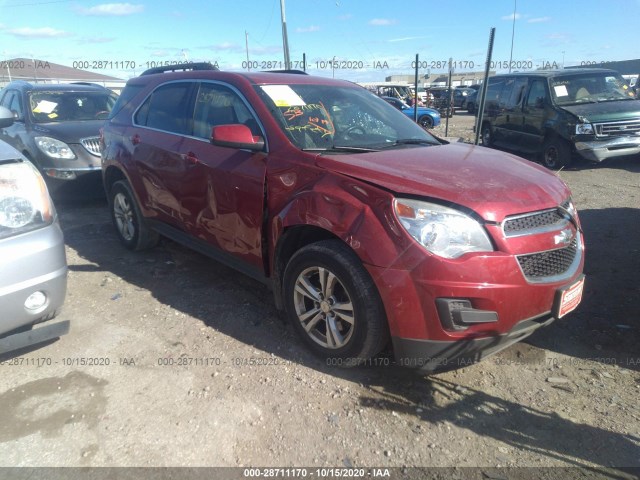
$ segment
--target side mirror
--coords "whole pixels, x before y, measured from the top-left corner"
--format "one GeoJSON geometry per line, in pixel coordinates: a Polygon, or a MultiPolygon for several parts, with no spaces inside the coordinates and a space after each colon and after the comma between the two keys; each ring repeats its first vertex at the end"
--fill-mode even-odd
{"type": "Polygon", "coordinates": [[[14,113],[5,107],[0,107],[0,128],[5,128],[11,126],[14,122],[15,118],[14,113]]]}
{"type": "Polygon", "coordinates": [[[535,103],[535,107],[539,109],[543,109],[544,107],[544,98],[542,97],[537,97],[535,103]]]}
{"type": "Polygon", "coordinates": [[[264,147],[264,140],[260,137],[253,136],[252,132],[246,125],[240,124],[230,124],[226,125],[214,126],[211,133],[211,143],[218,146],[241,149],[246,149],[254,151],[261,151],[264,147]]]}

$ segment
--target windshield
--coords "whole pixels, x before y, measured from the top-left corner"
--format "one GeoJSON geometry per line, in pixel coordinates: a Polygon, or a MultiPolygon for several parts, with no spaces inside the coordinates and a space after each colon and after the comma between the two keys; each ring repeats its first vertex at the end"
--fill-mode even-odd
{"type": "Polygon", "coordinates": [[[29,94],[30,109],[35,122],[40,123],[95,120],[106,119],[115,103],[117,96],[111,92],[41,91],[29,94]]]}
{"type": "Polygon", "coordinates": [[[437,140],[395,108],[363,88],[327,86],[323,85],[264,85],[257,88],[285,133],[298,148],[306,150],[329,150],[345,148],[368,150],[375,150],[400,145],[428,143],[439,144],[437,140]]]}
{"type": "Polygon", "coordinates": [[[572,105],[582,103],[593,103],[598,102],[631,99],[636,98],[624,80],[620,75],[615,75],[610,72],[605,72],[601,73],[593,73],[577,75],[568,77],[564,76],[550,80],[551,91],[554,102],[558,105],[572,105]]]}

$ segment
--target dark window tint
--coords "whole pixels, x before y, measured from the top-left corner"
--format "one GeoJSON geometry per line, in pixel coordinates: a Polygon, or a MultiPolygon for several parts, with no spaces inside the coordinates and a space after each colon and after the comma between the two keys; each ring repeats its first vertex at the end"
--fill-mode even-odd
{"type": "Polygon", "coordinates": [[[109,117],[110,119],[114,116],[126,105],[145,87],[142,85],[129,85],[124,88],[114,106],[109,117]]]}
{"type": "Polygon", "coordinates": [[[157,88],[138,111],[135,117],[135,123],[157,129],[179,134],[190,135],[192,129],[190,112],[191,108],[190,97],[193,83],[172,83],[157,88]]]}
{"type": "Polygon", "coordinates": [[[522,103],[528,83],[528,78],[516,78],[514,81],[510,97],[507,103],[507,108],[521,107],[522,103]]]}
{"type": "Polygon", "coordinates": [[[201,138],[208,139],[211,137],[211,129],[215,126],[229,124],[244,124],[252,131],[253,135],[258,136],[262,135],[256,120],[240,97],[231,89],[222,85],[209,83],[202,83],[196,96],[193,120],[193,135],[201,138]]]}
{"type": "Polygon", "coordinates": [[[8,109],[14,94],[12,90],[6,90],[0,101],[0,106],[2,106],[8,109]]]}
{"type": "Polygon", "coordinates": [[[2,99],[0,105],[4,107],[17,114],[18,118],[22,120],[24,111],[23,110],[22,101],[20,92],[13,90],[8,90],[2,99]]]}
{"type": "Polygon", "coordinates": [[[501,95],[502,90],[505,85],[506,81],[504,78],[497,78],[493,77],[490,81],[487,91],[487,102],[497,102],[501,95]]]}
{"type": "Polygon", "coordinates": [[[535,79],[532,83],[527,99],[527,107],[534,108],[543,104],[546,97],[545,81],[541,79],[535,79]]]}
{"type": "Polygon", "coordinates": [[[503,87],[498,97],[498,102],[501,107],[505,108],[509,108],[509,100],[513,91],[515,83],[515,78],[507,78],[504,83],[503,87]]]}

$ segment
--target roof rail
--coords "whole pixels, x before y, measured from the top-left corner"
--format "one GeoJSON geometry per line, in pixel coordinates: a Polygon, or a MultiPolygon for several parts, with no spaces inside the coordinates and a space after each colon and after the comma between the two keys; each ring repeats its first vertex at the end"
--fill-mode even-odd
{"type": "Polygon", "coordinates": [[[283,70],[266,70],[261,72],[266,73],[281,73],[290,74],[309,75],[304,71],[293,69],[285,69],[283,70]]]}
{"type": "Polygon", "coordinates": [[[107,88],[97,83],[82,81],[74,81],[76,82],[72,82],[69,84],[75,85],[94,86],[102,88],[107,88]]]}
{"type": "Polygon", "coordinates": [[[210,63],[204,62],[199,62],[195,63],[186,63],[156,67],[148,69],[142,72],[141,76],[160,73],[191,70],[194,71],[205,71],[218,70],[218,68],[210,63]]]}

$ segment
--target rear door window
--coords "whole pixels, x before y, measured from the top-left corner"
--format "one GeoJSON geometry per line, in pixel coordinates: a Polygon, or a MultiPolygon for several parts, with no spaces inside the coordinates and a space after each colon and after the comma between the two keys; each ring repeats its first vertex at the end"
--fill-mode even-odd
{"type": "Polygon", "coordinates": [[[193,125],[191,112],[193,108],[191,99],[195,83],[191,82],[178,82],[159,86],[147,99],[135,114],[134,121],[138,125],[183,135],[192,135],[193,125]]]}

